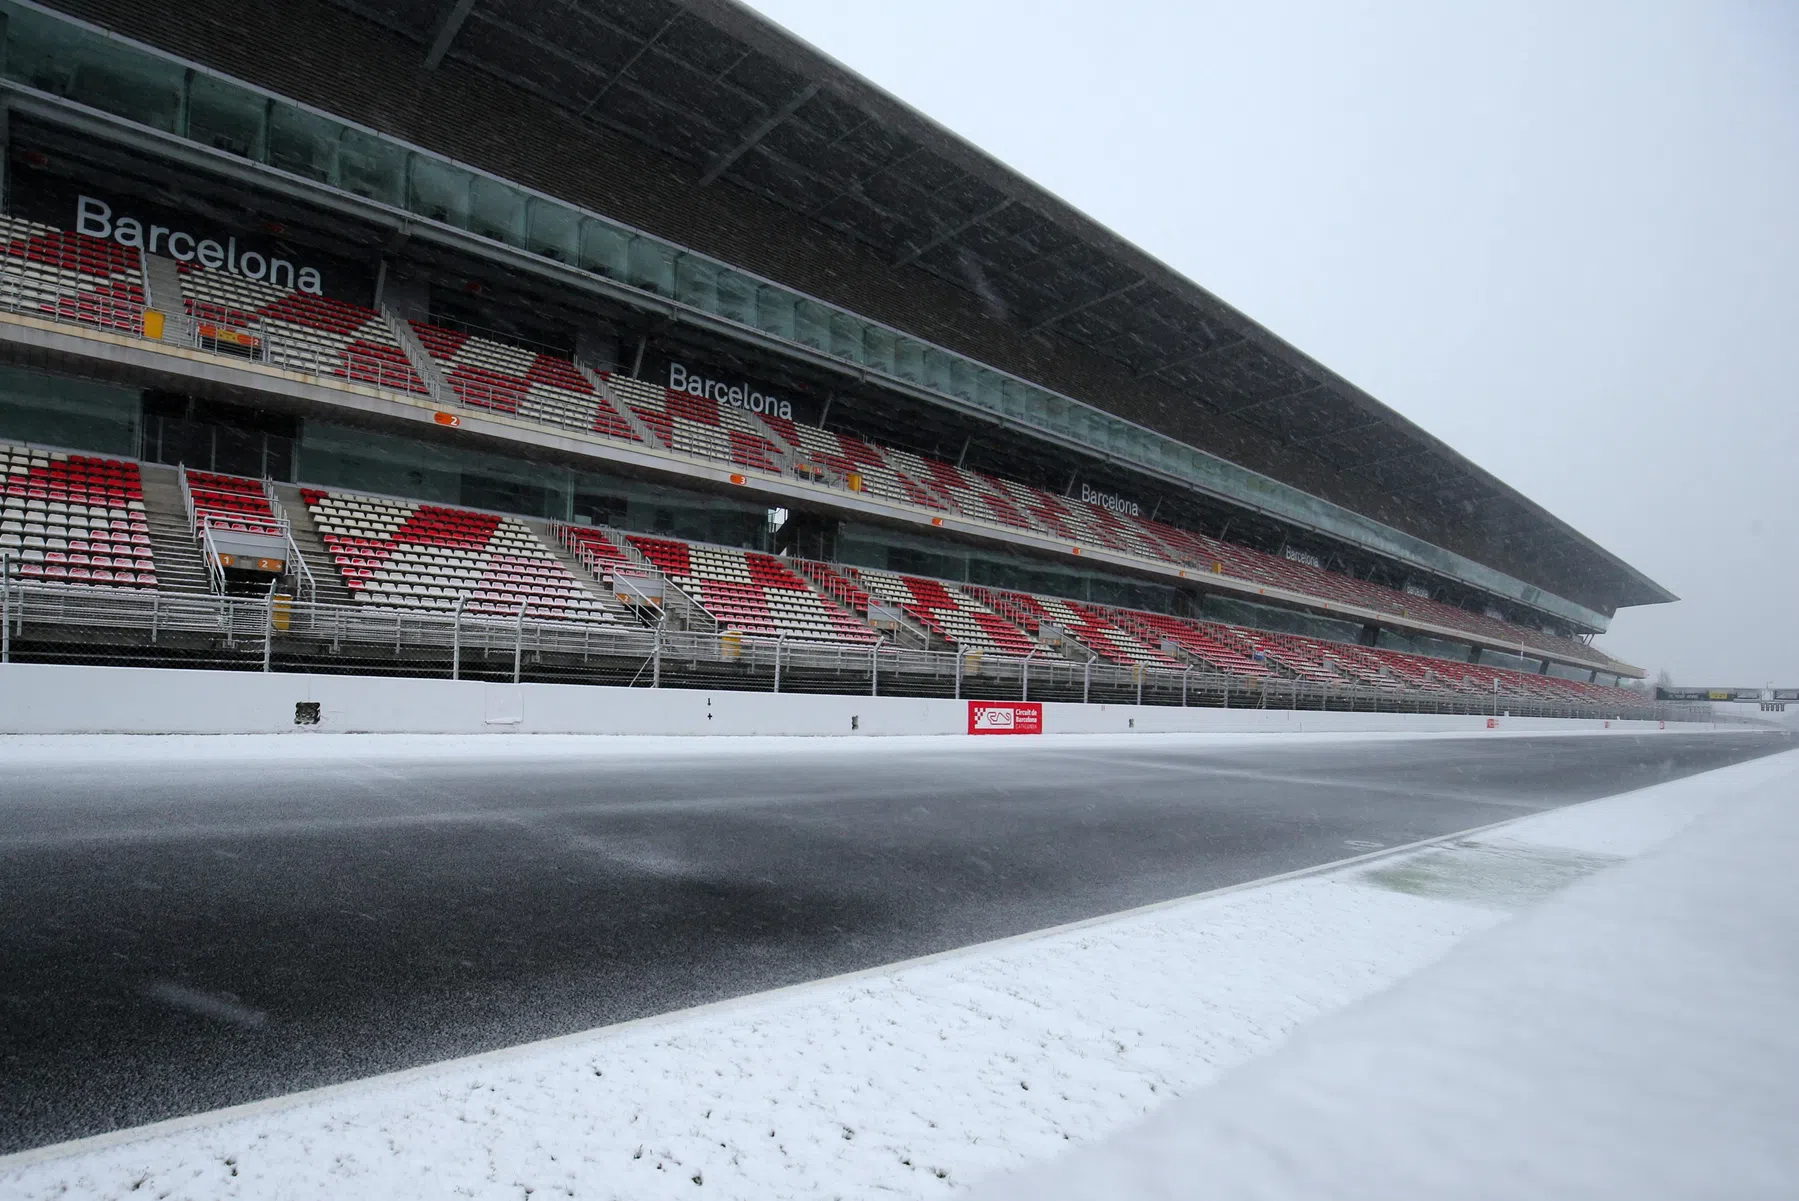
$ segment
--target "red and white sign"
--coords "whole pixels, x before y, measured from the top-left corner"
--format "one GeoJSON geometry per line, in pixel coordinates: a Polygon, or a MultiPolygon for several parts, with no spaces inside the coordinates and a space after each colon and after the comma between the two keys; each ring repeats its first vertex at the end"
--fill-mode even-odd
{"type": "Polygon", "coordinates": [[[1043,730],[1042,702],[1006,702],[970,701],[968,712],[968,734],[1041,734],[1043,730]]]}

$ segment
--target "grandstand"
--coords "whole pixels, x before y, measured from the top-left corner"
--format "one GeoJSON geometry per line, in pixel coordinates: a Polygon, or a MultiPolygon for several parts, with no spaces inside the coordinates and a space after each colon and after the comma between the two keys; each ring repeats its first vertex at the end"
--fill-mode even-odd
{"type": "Polygon", "coordinates": [[[475,674],[656,684],[1142,698],[1150,702],[1646,713],[1639,672],[1593,645],[1618,607],[1673,600],[1665,590],[1241,314],[772,25],[729,4],[670,7],[648,28],[645,5],[603,0],[561,19],[503,0],[451,6],[432,20],[396,0],[290,0],[251,9],[198,0],[177,20],[109,0],[0,1],[7,28],[5,212],[0,218],[0,465],[9,656],[475,674]]]}

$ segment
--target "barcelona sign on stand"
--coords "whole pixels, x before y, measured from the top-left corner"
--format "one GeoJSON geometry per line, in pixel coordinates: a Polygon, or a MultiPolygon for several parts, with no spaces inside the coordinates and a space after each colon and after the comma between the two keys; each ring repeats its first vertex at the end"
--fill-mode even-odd
{"type": "Polygon", "coordinates": [[[1041,734],[1043,730],[1042,702],[1009,702],[969,701],[968,706],[968,734],[1041,734]]]}

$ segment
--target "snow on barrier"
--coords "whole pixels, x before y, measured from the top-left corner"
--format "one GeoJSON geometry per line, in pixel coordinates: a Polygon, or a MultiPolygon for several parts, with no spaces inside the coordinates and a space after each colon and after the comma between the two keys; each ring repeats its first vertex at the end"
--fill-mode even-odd
{"type": "MultiPolygon", "coordinates": [[[[278,733],[338,732],[491,734],[522,733],[786,735],[856,735],[973,734],[980,718],[976,708],[1009,711],[1014,734],[1036,730],[1053,734],[1144,732],[1403,732],[1503,730],[1658,730],[1668,724],[1651,721],[1172,707],[1034,702],[1028,704],[913,698],[495,683],[431,679],[213,671],[14,663],[0,666],[0,733],[278,733]]],[[[1673,723],[1676,729],[1710,728],[1698,723],[1673,723]]]]}

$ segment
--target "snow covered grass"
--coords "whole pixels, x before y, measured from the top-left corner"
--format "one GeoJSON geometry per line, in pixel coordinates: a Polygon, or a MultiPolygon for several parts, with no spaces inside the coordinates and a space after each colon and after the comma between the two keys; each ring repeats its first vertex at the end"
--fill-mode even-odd
{"type": "Polygon", "coordinates": [[[936,1197],[1116,1133],[1178,1097],[1202,1096],[1222,1072],[1272,1050],[1299,1028],[1415,973],[1563,881],[1655,846],[1723,798],[1764,786],[1793,770],[1794,756],[1783,756],[1524,820],[1411,855],[1437,857],[1401,887],[1390,874],[1407,861],[1393,856],[1181,901],[865,973],[0,1160],[0,1194],[13,1198],[453,1197],[936,1197]],[[1480,865],[1480,887],[1464,888],[1456,857],[1480,865]]]}
{"type": "Polygon", "coordinates": [[[1285,1045],[1113,1139],[976,1190],[995,1201],[1191,1197],[1200,1178],[1208,1195],[1235,1198],[1790,1198],[1799,1194],[1799,1065],[1799,890],[1792,875],[1799,845],[1799,752],[1530,820],[1502,832],[1508,847],[1550,837],[1587,855],[1650,852],[1570,887],[1392,988],[1306,1027],[1285,1045]],[[1711,809],[1660,847],[1650,848],[1707,804],[1711,809]]]}

